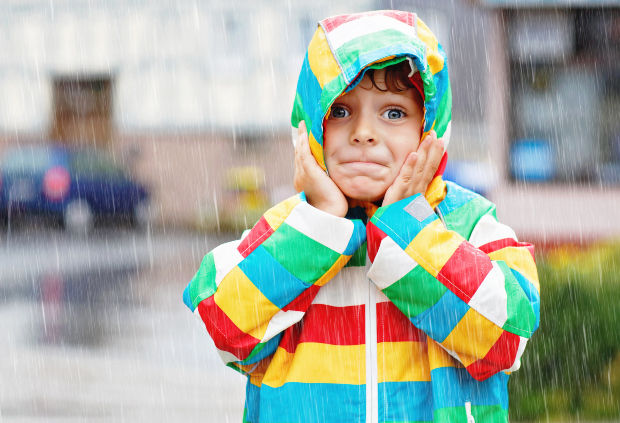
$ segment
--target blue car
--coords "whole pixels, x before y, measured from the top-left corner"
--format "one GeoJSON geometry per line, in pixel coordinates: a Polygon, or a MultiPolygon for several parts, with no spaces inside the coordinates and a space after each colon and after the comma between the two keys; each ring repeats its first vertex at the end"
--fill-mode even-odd
{"type": "Polygon", "coordinates": [[[129,218],[139,226],[144,226],[153,222],[153,209],[150,204],[150,195],[146,187],[136,182],[105,153],[92,149],[51,146],[26,146],[7,151],[0,165],[0,214],[6,220],[13,213],[53,215],[61,218],[66,230],[87,232],[91,229],[95,218],[101,216],[109,216],[129,218]]]}

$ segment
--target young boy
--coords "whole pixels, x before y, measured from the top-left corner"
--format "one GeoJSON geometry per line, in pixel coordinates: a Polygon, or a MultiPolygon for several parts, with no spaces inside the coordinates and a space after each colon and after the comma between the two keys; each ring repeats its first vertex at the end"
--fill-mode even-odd
{"type": "Polygon", "coordinates": [[[321,22],[309,46],[299,80],[291,123],[297,127],[295,187],[300,193],[269,210],[242,240],[225,244],[208,253],[184,294],[185,303],[202,321],[226,364],[248,376],[244,422],[495,422],[508,420],[507,380],[509,372],[518,369],[524,347],[539,323],[538,283],[532,245],[518,242],[512,229],[497,222],[493,203],[442,178],[450,129],[451,98],[445,54],[432,33],[415,14],[394,10],[333,17],[321,22]]]}

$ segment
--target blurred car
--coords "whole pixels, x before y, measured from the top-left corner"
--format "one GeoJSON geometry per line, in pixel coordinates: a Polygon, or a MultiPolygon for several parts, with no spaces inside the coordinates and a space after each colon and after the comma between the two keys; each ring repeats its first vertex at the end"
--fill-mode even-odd
{"type": "Polygon", "coordinates": [[[53,215],[60,218],[66,229],[75,232],[87,232],[92,228],[95,217],[104,216],[128,218],[140,227],[150,224],[154,218],[148,189],[131,178],[125,170],[115,164],[111,157],[95,149],[62,147],[58,146],[27,146],[7,151],[0,165],[0,213],[5,219],[13,213],[53,215]]]}

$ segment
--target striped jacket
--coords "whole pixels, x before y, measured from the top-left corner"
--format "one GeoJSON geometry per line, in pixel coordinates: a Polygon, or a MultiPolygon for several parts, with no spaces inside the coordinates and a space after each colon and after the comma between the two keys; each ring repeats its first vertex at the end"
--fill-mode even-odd
{"type": "MultiPolygon", "coordinates": [[[[302,192],[270,209],[242,240],[221,245],[206,255],[198,271],[183,294],[185,304],[202,320],[225,364],[248,376],[244,422],[499,422],[508,420],[507,382],[511,371],[518,369],[522,352],[539,322],[539,290],[532,245],[518,242],[513,230],[497,221],[494,205],[483,197],[441,179],[441,169],[424,196],[417,195],[374,211],[370,220],[360,208],[351,209],[345,219],[330,215],[308,205],[302,192]]],[[[321,23],[311,43],[300,78],[292,122],[313,122],[325,115],[331,102],[354,81],[366,67],[396,60],[413,60],[424,85],[425,115],[425,131],[435,128],[440,136],[449,137],[450,108],[449,87],[443,51],[417,16],[402,12],[379,12],[330,18],[321,23]],[[351,42],[357,45],[356,62],[334,52],[352,50],[351,42]],[[417,43],[424,38],[424,50],[413,51],[396,43],[417,43]],[[358,38],[389,31],[360,44],[358,38]],[[337,32],[337,39],[330,39],[329,32],[337,32]],[[360,69],[347,70],[346,62],[360,69]],[[387,38],[385,45],[374,43],[387,38]],[[340,87],[332,93],[330,85],[340,87]]],[[[316,159],[322,164],[322,125],[308,125],[316,159]]]]}

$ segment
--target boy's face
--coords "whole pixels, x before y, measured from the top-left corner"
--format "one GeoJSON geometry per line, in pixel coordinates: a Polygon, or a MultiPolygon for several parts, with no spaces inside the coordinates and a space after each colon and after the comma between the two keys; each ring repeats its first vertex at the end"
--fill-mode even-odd
{"type": "Polygon", "coordinates": [[[376,70],[374,74],[375,83],[382,91],[373,86],[368,73],[354,89],[337,99],[332,106],[330,114],[324,123],[324,152],[325,162],[331,178],[347,198],[373,202],[381,199],[397,177],[409,153],[416,151],[422,134],[423,100],[415,88],[396,94],[387,90],[383,70],[376,70]]]}

